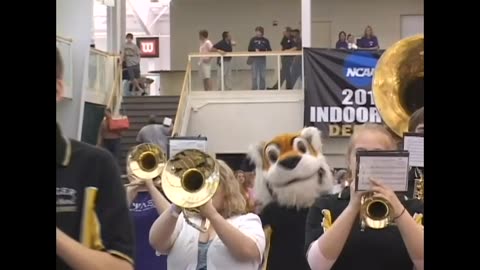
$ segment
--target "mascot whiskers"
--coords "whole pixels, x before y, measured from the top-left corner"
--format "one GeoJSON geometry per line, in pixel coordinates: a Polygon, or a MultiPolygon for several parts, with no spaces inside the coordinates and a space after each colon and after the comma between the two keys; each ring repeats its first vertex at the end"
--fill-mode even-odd
{"type": "Polygon", "coordinates": [[[322,152],[322,144],[320,132],[317,128],[307,127],[298,133],[284,134],[277,136],[267,143],[261,143],[251,148],[249,155],[256,165],[255,193],[257,201],[261,204],[262,208],[260,215],[270,241],[265,252],[264,269],[274,270],[293,269],[298,270],[309,269],[304,252],[305,222],[309,207],[314,203],[315,199],[324,194],[330,193],[334,185],[333,177],[330,169],[322,152]]]}

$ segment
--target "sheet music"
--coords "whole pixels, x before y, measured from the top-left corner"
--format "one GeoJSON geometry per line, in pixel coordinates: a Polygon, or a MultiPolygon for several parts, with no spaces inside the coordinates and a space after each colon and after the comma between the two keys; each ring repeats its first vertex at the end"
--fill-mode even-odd
{"type": "Polygon", "coordinates": [[[180,152],[187,149],[196,149],[205,152],[207,152],[207,140],[195,139],[180,139],[176,140],[172,138],[169,141],[169,158],[172,157],[179,152],[180,152]]]}
{"type": "Polygon", "coordinates": [[[408,151],[410,155],[409,160],[409,166],[412,167],[424,167],[424,137],[418,136],[405,136],[404,139],[404,150],[408,151]]]}
{"type": "Polygon", "coordinates": [[[373,178],[379,180],[385,185],[390,187],[394,192],[402,192],[407,191],[408,183],[408,157],[388,156],[360,156],[359,170],[357,179],[358,183],[358,191],[366,191],[371,189],[371,184],[370,179],[373,178]]]}

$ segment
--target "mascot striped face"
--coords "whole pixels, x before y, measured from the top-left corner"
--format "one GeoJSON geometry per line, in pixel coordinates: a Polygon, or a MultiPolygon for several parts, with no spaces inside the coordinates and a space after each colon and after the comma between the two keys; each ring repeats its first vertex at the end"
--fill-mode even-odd
{"type": "Polygon", "coordinates": [[[322,152],[322,144],[320,132],[317,128],[309,127],[296,134],[283,134],[276,137],[267,143],[262,143],[250,149],[249,157],[255,162],[256,168],[255,190],[257,199],[264,206],[271,202],[272,200],[281,205],[302,208],[311,206],[317,197],[324,193],[329,193],[332,189],[334,185],[333,177],[329,166],[322,152]]]}

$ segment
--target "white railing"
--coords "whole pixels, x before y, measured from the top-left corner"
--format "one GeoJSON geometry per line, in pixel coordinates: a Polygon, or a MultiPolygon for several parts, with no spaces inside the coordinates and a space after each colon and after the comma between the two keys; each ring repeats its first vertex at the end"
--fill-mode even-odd
{"type": "Polygon", "coordinates": [[[182,136],[185,131],[188,124],[189,111],[188,98],[191,92],[197,90],[202,90],[202,80],[198,73],[198,63],[202,58],[209,57],[211,62],[212,68],[216,66],[217,72],[221,74],[216,76],[211,76],[212,81],[217,81],[217,87],[214,86],[212,90],[217,90],[225,91],[224,71],[217,63],[217,58],[220,58],[220,62],[222,66],[226,56],[231,58],[233,68],[232,77],[236,77],[243,76],[235,81],[241,83],[232,83],[230,90],[251,90],[251,87],[240,81],[245,81],[245,77],[250,78],[249,81],[253,83],[251,79],[251,68],[246,64],[248,57],[254,57],[263,56],[267,57],[267,61],[270,60],[270,65],[265,66],[266,72],[265,76],[266,83],[265,88],[269,88],[269,84],[273,84],[277,82],[276,88],[270,90],[283,90],[287,88],[290,90],[303,90],[303,53],[300,51],[292,51],[290,52],[238,52],[225,54],[215,53],[200,54],[196,53],[189,55],[183,83],[181,93],[179,105],[177,111],[173,129],[173,134],[182,136]],[[294,78],[290,77],[290,82],[282,88],[281,76],[282,62],[290,63],[290,67],[286,72],[294,73],[294,78]],[[272,74],[272,57],[274,60],[274,71],[272,74]],[[269,70],[271,75],[266,77],[269,70]],[[286,62],[284,57],[289,57],[286,62]],[[240,60],[244,60],[243,64],[240,60]]]}
{"type": "Polygon", "coordinates": [[[69,98],[69,99],[73,98],[73,94],[72,90],[73,84],[73,71],[72,40],[64,37],[57,36],[56,41],[56,45],[60,52],[64,63],[64,83],[65,87],[64,98],[69,98]]]}
{"type": "Polygon", "coordinates": [[[303,89],[302,82],[302,73],[303,59],[301,51],[291,51],[283,52],[236,52],[224,54],[216,53],[204,53],[206,54],[193,53],[188,56],[188,62],[191,63],[191,69],[190,84],[193,91],[200,90],[204,90],[199,64],[205,58],[210,59],[211,71],[211,78],[213,86],[213,90],[267,90],[265,89],[275,90],[294,89],[299,90],[303,89]],[[265,83],[264,88],[259,81],[255,84],[259,87],[254,87],[252,68],[257,67],[257,60],[261,57],[265,57],[265,61],[260,68],[263,74],[263,79],[265,83]],[[230,81],[226,84],[225,79],[230,79],[224,74],[228,67],[231,70],[230,81]],[[216,62],[220,60],[221,66],[216,62]],[[282,78],[284,85],[280,83],[282,78]],[[227,66],[223,65],[226,61],[227,66]],[[220,68],[224,66],[227,68],[220,68]],[[284,63],[286,67],[283,67],[284,63]]]}
{"type": "Polygon", "coordinates": [[[88,62],[88,76],[86,92],[86,101],[89,102],[99,104],[106,104],[110,106],[112,91],[117,91],[117,87],[122,87],[116,85],[118,83],[118,71],[121,77],[121,66],[119,70],[119,62],[120,56],[91,48],[90,50],[88,62]]]}

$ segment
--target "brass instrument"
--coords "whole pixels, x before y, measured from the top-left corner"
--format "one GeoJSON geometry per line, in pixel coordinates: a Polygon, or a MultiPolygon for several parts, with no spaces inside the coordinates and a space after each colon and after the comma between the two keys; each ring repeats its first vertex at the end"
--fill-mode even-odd
{"type": "Polygon", "coordinates": [[[130,183],[125,186],[143,185],[146,180],[153,180],[155,185],[160,188],[160,184],[157,179],[161,179],[159,178],[166,162],[166,158],[165,154],[159,146],[155,144],[145,143],[134,147],[128,152],[127,157],[127,173],[130,183]]]}
{"type": "MultiPolygon", "coordinates": [[[[377,63],[373,79],[372,88],[374,100],[377,108],[383,120],[388,127],[400,137],[408,130],[408,125],[411,114],[424,105],[424,35],[416,35],[398,41],[385,51],[377,63]]],[[[381,229],[386,227],[393,222],[393,216],[392,208],[388,201],[375,197],[370,193],[362,197],[361,204],[361,225],[363,229],[367,226],[373,229],[381,229]]],[[[422,186],[421,192],[423,197],[423,176],[418,183],[422,186]]]]}
{"type": "Polygon", "coordinates": [[[219,185],[220,177],[219,166],[214,158],[201,151],[192,149],[179,152],[166,163],[161,176],[161,186],[167,198],[174,204],[182,208],[183,215],[187,223],[199,231],[204,232],[208,229],[206,225],[202,227],[192,222],[188,217],[198,214],[198,207],[203,205],[209,201],[214,195],[219,185]]]}
{"type": "Polygon", "coordinates": [[[411,114],[424,105],[424,91],[423,87],[424,73],[424,39],[423,35],[416,35],[398,41],[385,51],[377,63],[374,74],[372,85],[373,96],[377,108],[383,120],[388,127],[400,137],[408,130],[408,125],[411,114]]]}
{"type": "Polygon", "coordinates": [[[419,168],[415,168],[415,178],[414,185],[413,198],[416,199],[423,201],[424,197],[424,177],[422,172],[419,168]]]}
{"type": "Polygon", "coordinates": [[[361,201],[361,208],[360,212],[361,224],[361,229],[363,230],[367,227],[374,229],[382,229],[390,225],[393,221],[393,215],[392,208],[389,202],[381,198],[375,198],[372,193],[367,195],[362,196],[361,201]]]}

